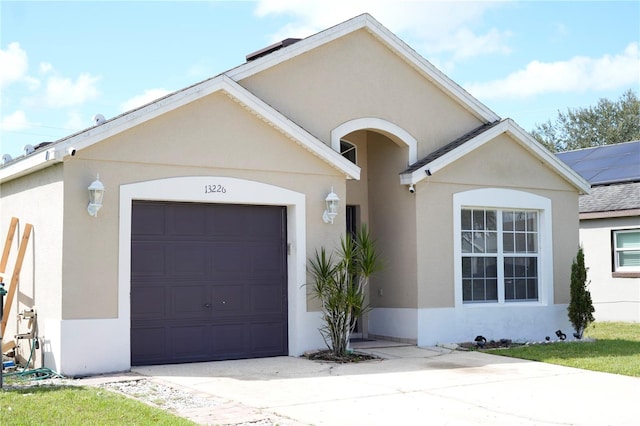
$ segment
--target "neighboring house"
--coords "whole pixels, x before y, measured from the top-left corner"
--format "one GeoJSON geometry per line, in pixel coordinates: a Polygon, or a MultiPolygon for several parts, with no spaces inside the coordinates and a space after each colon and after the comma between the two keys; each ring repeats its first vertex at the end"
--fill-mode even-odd
{"type": "Polygon", "coordinates": [[[640,322],[640,141],[630,142],[558,153],[558,157],[591,183],[592,187],[591,194],[580,195],[580,240],[584,249],[585,261],[588,271],[589,288],[595,309],[595,318],[599,321],[621,321],[640,322]]]}
{"type": "Polygon", "coordinates": [[[55,142],[9,163],[0,169],[2,202],[0,232],[4,232],[12,216],[34,225],[34,238],[23,271],[15,312],[36,305],[45,365],[71,376],[130,369],[134,365],[291,355],[325,346],[320,335],[321,316],[308,288],[307,260],[319,247],[335,248],[346,229],[368,223],[385,267],[371,279],[369,300],[373,310],[358,322],[362,335],[426,345],[474,340],[479,333],[490,339],[542,340],[558,329],[570,330],[567,314],[571,262],[578,246],[578,196],[589,191],[589,184],[509,119],[501,119],[366,13],[301,41],[290,40],[250,56],[245,64],[55,142]],[[96,218],[87,214],[88,187],[98,176],[106,189],[102,208],[96,218]],[[325,224],[326,197],[332,192],[340,199],[335,219],[325,224]]]}

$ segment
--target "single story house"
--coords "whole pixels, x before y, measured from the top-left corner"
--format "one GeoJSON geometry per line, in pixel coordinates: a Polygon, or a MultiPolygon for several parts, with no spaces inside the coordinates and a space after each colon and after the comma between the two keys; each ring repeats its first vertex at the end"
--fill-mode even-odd
{"type": "Polygon", "coordinates": [[[579,199],[580,223],[580,242],[584,249],[585,263],[588,268],[587,276],[595,310],[595,318],[599,321],[611,321],[640,322],[640,140],[612,145],[607,145],[559,153],[558,157],[591,183],[592,189],[590,194],[581,195],[579,199]]]}
{"type": "Polygon", "coordinates": [[[367,13],[304,39],[290,39],[250,55],[244,64],[111,119],[96,118],[96,125],[17,158],[0,168],[1,199],[0,232],[5,232],[12,216],[33,225],[32,247],[27,252],[14,313],[36,306],[44,365],[70,376],[128,370],[133,365],[171,363],[292,355],[323,347],[319,306],[309,290],[308,260],[319,247],[335,248],[346,231],[366,223],[376,241],[385,268],[373,277],[369,289],[370,314],[358,322],[361,335],[425,345],[469,341],[480,334],[489,339],[542,340],[558,329],[570,330],[567,313],[571,264],[578,247],[578,196],[589,191],[589,183],[538,143],[511,119],[502,119],[412,49],[367,13]],[[103,201],[88,205],[88,189],[105,188],[103,201]]]}

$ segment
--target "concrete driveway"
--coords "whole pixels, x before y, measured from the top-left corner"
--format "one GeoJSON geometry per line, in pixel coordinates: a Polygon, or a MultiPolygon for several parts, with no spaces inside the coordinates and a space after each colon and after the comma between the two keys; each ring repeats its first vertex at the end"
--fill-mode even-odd
{"type": "Polygon", "coordinates": [[[467,352],[409,346],[389,346],[365,350],[385,359],[352,364],[337,364],[311,361],[301,358],[285,357],[187,364],[134,367],[133,372],[200,394],[211,395],[228,401],[227,405],[199,416],[204,424],[233,424],[270,419],[272,424],[289,425],[578,425],[640,425],[640,379],[514,359],[477,352],[467,352]]]}

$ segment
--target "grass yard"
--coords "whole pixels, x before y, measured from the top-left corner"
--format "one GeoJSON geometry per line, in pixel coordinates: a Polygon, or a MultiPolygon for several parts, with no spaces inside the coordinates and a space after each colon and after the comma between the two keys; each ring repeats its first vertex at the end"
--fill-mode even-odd
{"type": "MultiPolygon", "coordinates": [[[[590,370],[631,376],[640,377],[640,323],[602,322],[595,322],[585,332],[585,339],[595,339],[595,341],[571,342],[562,342],[515,347],[489,351],[494,354],[567,366],[590,370]]],[[[572,332],[566,332],[569,336],[572,332]]]]}
{"type": "Polygon", "coordinates": [[[76,386],[34,386],[0,391],[0,425],[39,425],[46,424],[87,425],[194,425],[194,423],[162,410],[109,391],[97,388],[76,386]]]}

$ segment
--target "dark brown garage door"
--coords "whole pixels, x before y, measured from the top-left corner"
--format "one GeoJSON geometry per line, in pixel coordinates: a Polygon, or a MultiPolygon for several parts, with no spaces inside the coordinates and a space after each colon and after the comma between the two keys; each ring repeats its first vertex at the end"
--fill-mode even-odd
{"type": "Polygon", "coordinates": [[[287,330],[286,211],[284,207],[134,201],[132,208],[131,289],[131,365],[140,365],[248,358],[286,355],[288,351],[287,330]]]}

